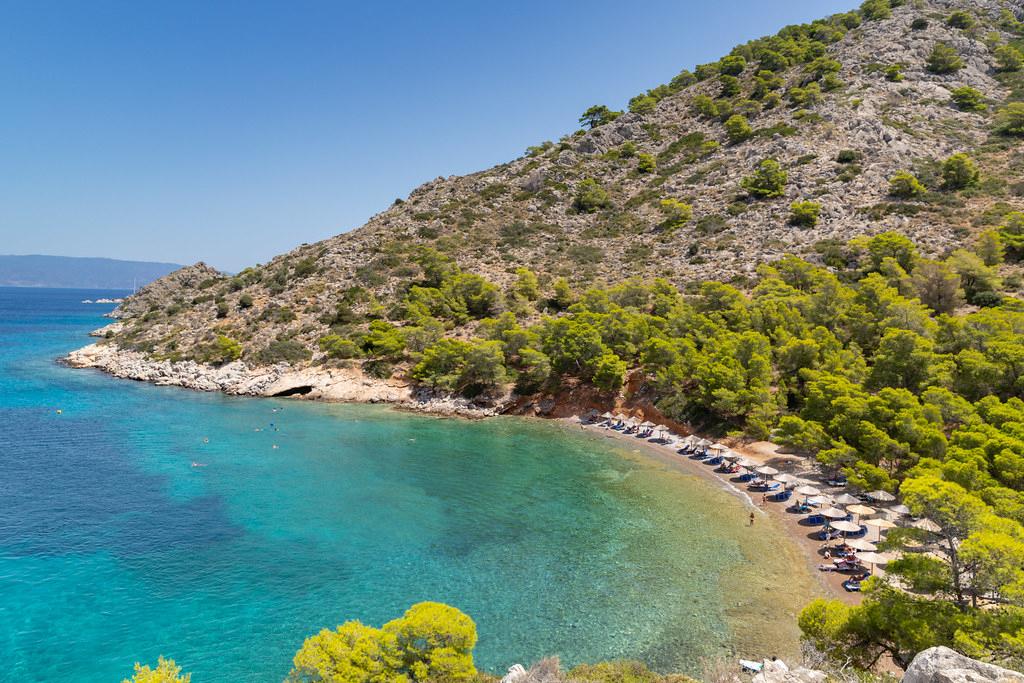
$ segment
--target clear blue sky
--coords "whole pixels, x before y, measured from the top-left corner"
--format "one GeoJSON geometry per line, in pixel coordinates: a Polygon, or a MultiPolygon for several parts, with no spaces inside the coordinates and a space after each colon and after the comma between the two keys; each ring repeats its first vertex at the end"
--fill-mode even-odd
{"type": "Polygon", "coordinates": [[[860,0],[652,0],[633,3],[605,0],[386,2],[218,0],[46,2],[25,0],[0,4],[0,252],[99,256],[190,263],[200,259],[233,271],[293,247],[357,227],[419,184],[436,176],[471,172],[519,156],[526,146],[575,130],[578,113],[595,102],[620,107],[636,93],[669,80],[679,70],[720,57],[734,45],[794,23],[854,8],[860,0]]]}

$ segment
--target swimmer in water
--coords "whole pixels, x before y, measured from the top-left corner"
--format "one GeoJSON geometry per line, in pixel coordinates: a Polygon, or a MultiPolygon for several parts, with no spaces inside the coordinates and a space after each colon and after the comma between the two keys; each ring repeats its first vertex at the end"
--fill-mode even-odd
{"type": "Polygon", "coordinates": [[[191,464],[193,468],[204,467],[208,466],[204,463],[200,463],[193,461],[191,464]]]}
{"type": "Polygon", "coordinates": [[[280,447],[276,444],[273,444],[272,447],[273,449],[277,449],[280,447]]]}
{"type": "Polygon", "coordinates": [[[209,443],[209,439],[208,437],[204,437],[203,442],[205,443],[209,443]]]}

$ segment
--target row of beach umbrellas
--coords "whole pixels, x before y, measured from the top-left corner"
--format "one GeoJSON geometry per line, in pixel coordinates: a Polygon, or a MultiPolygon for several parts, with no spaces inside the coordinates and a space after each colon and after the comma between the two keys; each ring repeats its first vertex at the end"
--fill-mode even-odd
{"type": "MultiPolygon", "coordinates": [[[[878,514],[878,510],[863,504],[859,498],[847,493],[833,496],[826,494],[806,480],[789,473],[780,473],[778,469],[757,463],[737,454],[730,452],[727,446],[691,434],[680,441],[682,445],[705,449],[714,453],[724,455],[727,459],[768,479],[769,477],[787,487],[793,486],[794,493],[804,497],[810,503],[824,507],[817,513],[828,519],[831,528],[844,533],[855,533],[860,530],[860,524],[846,519],[851,513],[861,519],[863,524],[877,529],[880,539],[882,531],[898,526],[893,522],[883,517],[862,519],[867,516],[878,514]]],[[[890,557],[877,553],[877,544],[865,539],[856,538],[843,540],[847,545],[855,550],[857,559],[871,565],[883,565],[890,561],[890,557]]],[[[615,415],[607,412],[600,416],[606,420],[613,420],[643,429],[651,429],[667,434],[671,432],[665,425],[657,425],[649,421],[639,422],[620,413],[615,415]]],[[[867,499],[878,504],[893,503],[897,497],[881,489],[863,494],[867,499]]],[[[932,520],[922,519],[909,523],[913,527],[936,533],[942,530],[932,520]]],[[[904,505],[892,505],[882,510],[897,517],[909,515],[911,511],[904,505]]]]}

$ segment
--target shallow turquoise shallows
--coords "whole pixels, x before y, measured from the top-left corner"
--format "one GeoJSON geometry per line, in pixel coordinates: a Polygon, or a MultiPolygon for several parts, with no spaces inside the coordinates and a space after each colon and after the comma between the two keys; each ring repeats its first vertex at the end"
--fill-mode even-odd
{"type": "Polygon", "coordinates": [[[102,324],[107,307],[79,303],[97,292],[0,288],[0,660],[5,681],[120,681],[136,661],[154,662],[160,654],[175,658],[199,683],[282,680],[305,636],[352,618],[379,626],[419,600],[438,600],[457,606],[475,619],[479,632],[477,665],[492,672],[555,653],[566,663],[637,657],[663,670],[692,668],[699,657],[734,647],[728,612],[737,605],[721,582],[744,559],[735,537],[746,513],[721,493],[686,475],[647,476],[658,467],[574,428],[533,420],[510,419],[470,422],[404,414],[387,408],[234,398],[145,385],[58,366],[54,358],[89,341],[84,333],[102,324]]]}

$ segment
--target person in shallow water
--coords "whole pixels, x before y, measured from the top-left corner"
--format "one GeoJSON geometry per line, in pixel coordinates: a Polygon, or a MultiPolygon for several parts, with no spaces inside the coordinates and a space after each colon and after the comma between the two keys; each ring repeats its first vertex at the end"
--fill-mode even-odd
{"type": "Polygon", "coordinates": [[[755,513],[751,510],[749,517],[749,526],[753,526],[755,521],[755,513]]]}

